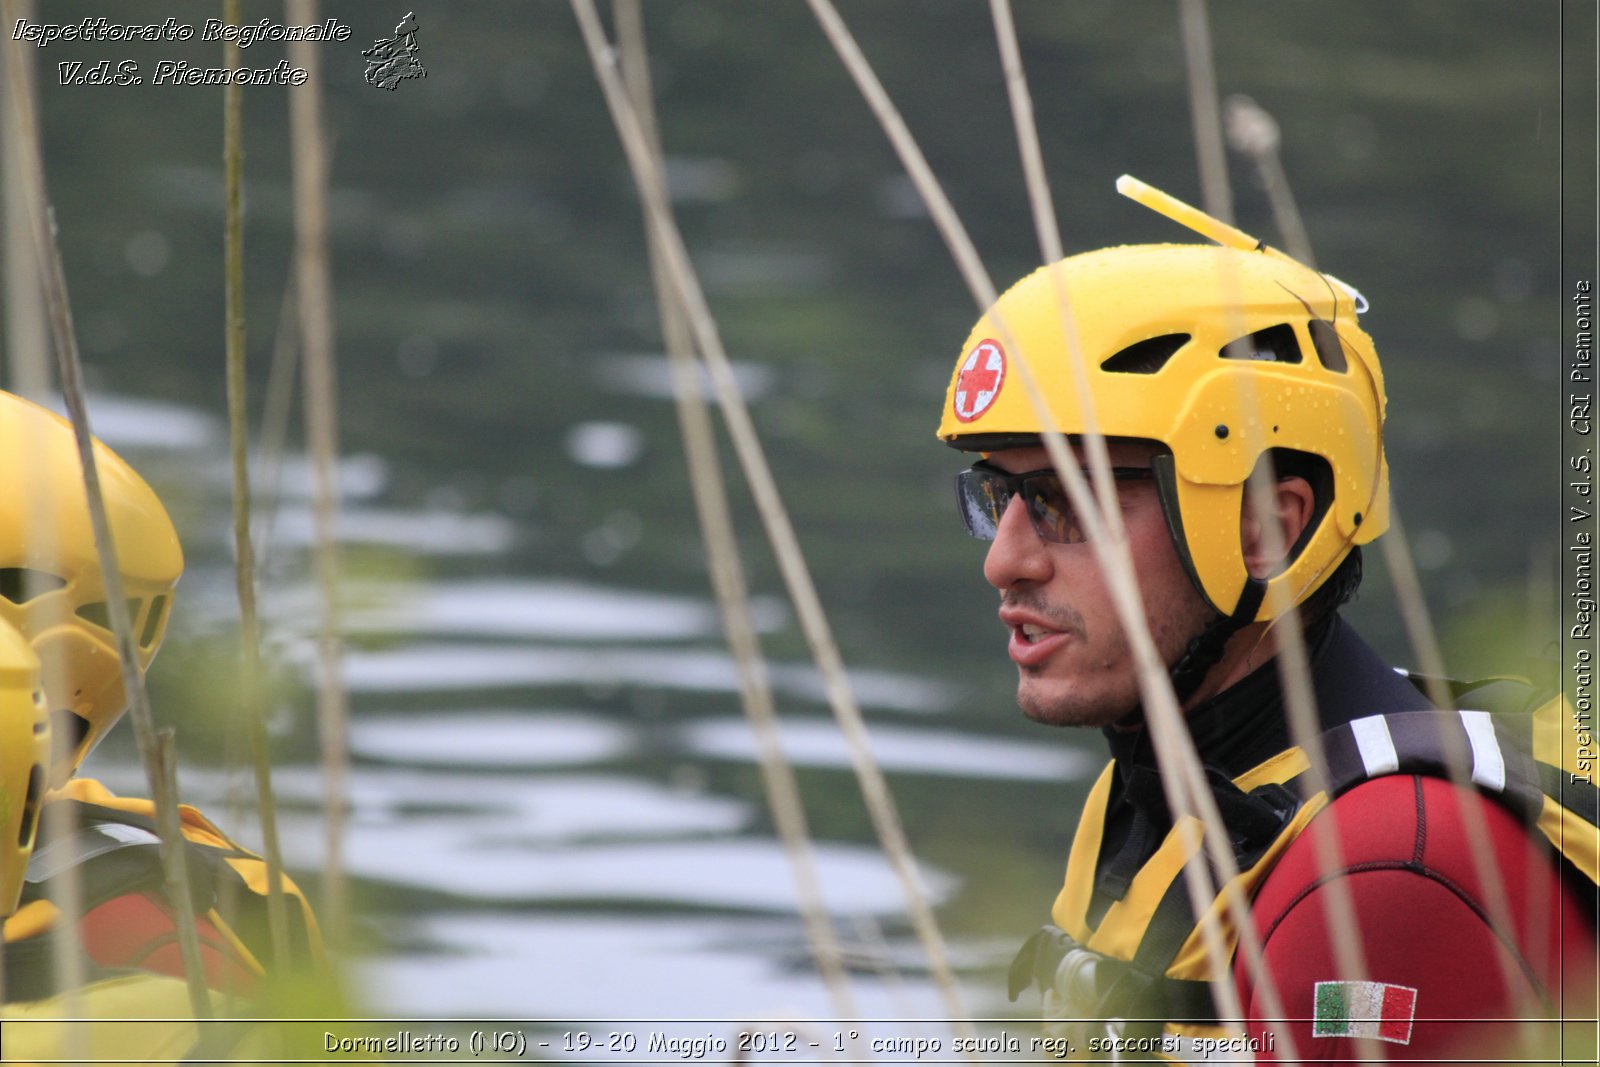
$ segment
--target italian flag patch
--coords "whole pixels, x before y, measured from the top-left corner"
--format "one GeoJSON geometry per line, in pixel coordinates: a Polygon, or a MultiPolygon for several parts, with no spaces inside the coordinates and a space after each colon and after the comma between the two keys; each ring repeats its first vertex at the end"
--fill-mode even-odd
{"type": "Polygon", "coordinates": [[[1409,1044],[1415,1011],[1417,992],[1415,988],[1369,981],[1322,981],[1315,984],[1313,1037],[1371,1038],[1401,1044],[1409,1044]]]}

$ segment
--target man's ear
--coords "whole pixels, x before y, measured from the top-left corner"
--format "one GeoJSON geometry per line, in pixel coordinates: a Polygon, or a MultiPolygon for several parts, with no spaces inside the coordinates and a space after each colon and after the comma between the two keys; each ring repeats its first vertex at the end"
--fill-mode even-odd
{"type": "Polygon", "coordinates": [[[1256,578],[1266,578],[1277,572],[1284,559],[1311,521],[1315,511],[1315,495],[1311,486],[1303,477],[1291,476],[1275,481],[1270,490],[1274,517],[1279,533],[1277,538],[1269,539],[1258,517],[1251,491],[1246,489],[1241,521],[1241,537],[1244,561],[1249,574],[1256,578]]]}

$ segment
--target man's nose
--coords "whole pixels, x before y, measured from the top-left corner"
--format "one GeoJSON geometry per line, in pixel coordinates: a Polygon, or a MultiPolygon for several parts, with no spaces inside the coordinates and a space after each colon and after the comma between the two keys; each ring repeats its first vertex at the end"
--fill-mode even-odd
{"type": "Polygon", "coordinates": [[[1047,545],[1032,526],[1025,501],[1013,496],[1002,515],[984,562],[984,575],[987,581],[997,589],[1003,591],[1019,583],[1046,581],[1051,574],[1052,564],[1047,545]]]}

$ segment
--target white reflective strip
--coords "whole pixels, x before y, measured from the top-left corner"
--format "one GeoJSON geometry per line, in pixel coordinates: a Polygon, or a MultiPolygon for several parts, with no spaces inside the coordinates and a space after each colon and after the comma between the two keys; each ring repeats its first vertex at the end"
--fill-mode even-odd
{"type": "Polygon", "coordinates": [[[87,828],[121,843],[132,844],[159,844],[160,839],[158,835],[139,827],[112,823],[100,823],[87,828]]]}
{"type": "Polygon", "coordinates": [[[65,870],[121,848],[133,845],[159,844],[159,836],[142,828],[112,823],[102,823],[81,827],[72,835],[35,847],[27,863],[25,878],[30,883],[37,884],[61,874],[65,870]]]}
{"type": "Polygon", "coordinates": [[[1399,761],[1387,723],[1381,715],[1352,720],[1349,724],[1353,734],[1365,769],[1369,778],[1391,773],[1398,769],[1399,761]]]}
{"type": "Polygon", "coordinates": [[[1481,787],[1497,792],[1503,791],[1506,783],[1506,772],[1504,758],[1500,748],[1491,717],[1488,712],[1463,710],[1458,713],[1471,745],[1473,757],[1472,780],[1481,787]]]}

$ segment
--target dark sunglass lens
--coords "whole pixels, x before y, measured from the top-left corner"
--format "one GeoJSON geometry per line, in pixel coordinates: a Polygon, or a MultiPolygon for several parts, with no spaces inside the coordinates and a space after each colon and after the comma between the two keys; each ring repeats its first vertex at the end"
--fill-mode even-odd
{"type": "Polygon", "coordinates": [[[997,534],[998,524],[1010,495],[999,478],[985,471],[970,469],[958,474],[956,480],[958,506],[966,529],[973,537],[983,540],[993,540],[997,534]]]}
{"type": "Polygon", "coordinates": [[[1084,539],[1082,528],[1058,478],[1052,475],[1043,475],[1031,479],[1026,483],[1025,492],[1031,520],[1036,531],[1047,541],[1072,544],[1081,543],[1084,539]]]}

